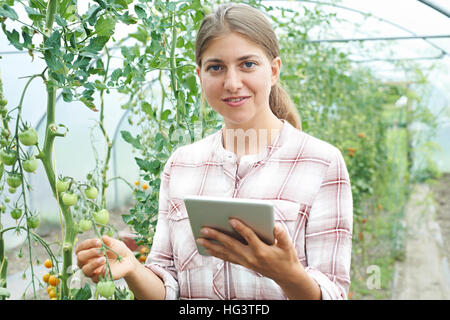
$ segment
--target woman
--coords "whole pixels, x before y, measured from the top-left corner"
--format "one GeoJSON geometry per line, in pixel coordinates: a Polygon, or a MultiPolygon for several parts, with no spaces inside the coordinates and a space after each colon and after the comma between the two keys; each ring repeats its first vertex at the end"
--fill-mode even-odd
{"type": "MultiPolygon", "coordinates": [[[[352,199],[348,173],[341,153],[334,147],[300,131],[300,119],[288,96],[279,85],[281,62],[277,38],[266,17],[256,9],[244,4],[222,5],[213,13],[205,17],[198,32],[196,43],[197,72],[202,88],[202,95],[211,107],[223,117],[225,125],[220,131],[192,144],[178,148],[170,157],[161,176],[158,222],[151,252],[145,264],[141,265],[123,242],[104,236],[103,241],[122,256],[123,260],[108,259],[115,279],[124,278],[137,299],[345,299],[348,293],[352,237],[352,199]],[[192,194],[241,198],[268,199],[274,203],[276,222],[274,230],[275,244],[266,246],[244,223],[234,219],[229,222],[247,241],[245,245],[213,229],[205,228],[201,231],[207,238],[218,240],[218,244],[202,238],[193,239],[183,200],[184,196],[192,194]],[[198,253],[195,241],[206,248],[212,256],[203,256],[198,253]]],[[[97,238],[83,241],[76,249],[78,264],[86,276],[98,282],[98,276],[105,273],[105,260],[99,250],[100,242],[97,238]]]]}

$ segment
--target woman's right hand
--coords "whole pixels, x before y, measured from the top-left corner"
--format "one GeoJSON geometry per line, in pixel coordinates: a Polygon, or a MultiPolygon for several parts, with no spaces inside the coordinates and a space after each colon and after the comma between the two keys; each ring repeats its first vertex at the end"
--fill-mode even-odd
{"type": "MultiPolygon", "coordinates": [[[[87,239],[79,244],[75,249],[75,253],[77,257],[77,266],[83,271],[84,275],[92,279],[96,284],[99,280],[99,276],[104,277],[107,269],[106,260],[102,251],[101,250],[101,241],[98,239],[87,239]]],[[[122,241],[103,235],[102,239],[105,245],[113,251],[107,249],[106,252],[108,259],[108,263],[111,269],[112,277],[116,280],[122,278],[133,272],[138,262],[133,253],[122,241]],[[117,258],[116,252],[121,257],[120,262],[117,258]]]]}

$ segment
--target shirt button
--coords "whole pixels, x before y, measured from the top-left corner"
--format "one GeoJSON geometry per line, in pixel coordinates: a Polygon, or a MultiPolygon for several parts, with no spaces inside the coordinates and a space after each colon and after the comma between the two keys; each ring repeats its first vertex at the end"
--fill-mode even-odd
{"type": "Polygon", "coordinates": [[[177,216],[180,217],[181,216],[181,212],[179,211],[177,211],[177,216]]]}

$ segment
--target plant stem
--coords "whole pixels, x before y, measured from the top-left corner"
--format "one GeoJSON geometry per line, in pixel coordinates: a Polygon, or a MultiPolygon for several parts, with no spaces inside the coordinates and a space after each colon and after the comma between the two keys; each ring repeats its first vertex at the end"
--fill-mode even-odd
{"type": "MultiPolygon", "coordinates": [[[[106,190],[108,185],[107,181],[107,177],[108,165],[110,160],[112,147],[113,145],[108,135],[104,126],[104,88],[100,92],[100,99],[101,103],[100,110],[100,121],[99,125],[107,144],[107,148],[106,157],[104,162],[104,166],[102,170],[102,181],[101,198],[101,202],[102,208],[106,208],[106,190]]],[[[111,57],[107,48],[106,47],[107,61],[105,70],[104,83],[106,83],[107,79],[108,73],[111,57]]]]}
{"type": "Polygon", "coordinates": [[[63,246],[63,267],[61,276],[62,288],[62,298],[67,297],[69,293],[67,282],[72,273],[71,269],[72,263],[72,252],[74,240],[78,230],[77,229],[70,211],[70,208],[66,206],[58,196],[56,188],[56,176],[52,164],[54,140],[56,136],[55,127],[55,115],[56,93],[56,88],[51,84],[47,82],[47,111],[46,134],[43,148],[40,156],[50,185],[54,196],[58,201],[63,214],[65,225],[65,232],[63,246]]]}

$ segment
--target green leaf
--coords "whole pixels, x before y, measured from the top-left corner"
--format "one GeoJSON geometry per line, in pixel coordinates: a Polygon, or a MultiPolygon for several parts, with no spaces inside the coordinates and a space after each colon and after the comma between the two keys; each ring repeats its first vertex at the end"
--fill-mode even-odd
{"type": "Polygon", "coordinates": [[[141,19],[141,20],[147,17],[145,10],[143,7],[137,4],[137,5],[134,6],[134,8],[135,12],[139,19],[141,19]]]}
{"type": "Polygon", "coordinates": [[[72,295],[74,300],[89,300],[92,296],[92,294],[90,286],[88,284],[84,284],[86,285],[82,288],[78,289],[70,289],[72,295]]]}
{"type": "Polygon", "coordinates": [[[64,88],[62,91],[63,100],[66,102],[71,102],[73,100],[73,96],[72,91],[68,88],[64,88]]]}
{"type": "Polygon", "coordinates": [[[118,69],[115,69],[112,73],[110,77],[112,81],[116,81],[120,78],[122,74],[122,70],[120,68],[116,68],[118,69]]]}
{"type": "Polygon", "coordinates": [[[153,110],[151,104],[147,103],[149,102],[143,101],[141,107],[142,109],[148,116],[153,117],[153,110]]]}
{"type": "Polygon", "coordinates": [[[7,5],[8,4],[4,4],[2,5],[4,6],[0,7],[0,16],[6,17],[11,19],[14,20],[18,20],[18,16],[14,9],[7,5]]]}
{"type": "Polygon", "coordinates": [[[7,38],[13,46],[19,50],[22,50],[23,48],[22,44],[20,42],[20,35],[16,30],[12,30],[12,32],[7,31],[5,26],[6,25],[2,24],[2,28],[7,38]]]}
{"type": "Polygon", "coordinates": [[[98,112],[98,109],[96,109],[95,105],[92,101],[88,99],[83,97],[84,98],[80,98],[80,101],[84,103],[87,107],[93,111],[98,112]]]}
{"type": "Polygon", "coordinates": [[[132,145],[134,148],[139,149],[144,149],[140,142],[140,138],[139,134],[136,138],[133,138],[130,132],[126,131],[120,131],[121,135],[124,140],[132,145]]]}
{"type": "Polygon", "coordinates": [[[45,15],[41,13],[35,9],[34,9],[30,7],[25,6],[25,9],[29,17],[32,21],[37,22],[41,20],[45,19],[45,15]]]}
{"type": "Polygon", "coordinates": [[[95,23],[95,27],[96,33],[100,36],[111,37],[114,33],[114,32],[116,21],[113,17],[107,16],[101,16],[97,21],[96,25],[95,23]]]}
{"type": "Polygon", "coordinates": [[[103,49],[106,43],[108,42],[109,38],[110,37],[101,36],[96,37],[91,39],[89,45],[84,49],[87,51],[91,52],[96,53],[103,49]]]}
{"type": "Polygon", "coordinates": [[[150,162],[146,160],[142,159],[136,157],[135,159],[138,166],[139,166],[140,170],[148,172],[152,170],[151,169],[152,167],[150,162]]]}
{"type": "Polygon", "coordinates": [[[87,17],[88,15],[87,21],[92,27],[95,23],[96,22],[98,13],[103,9],[96,5],[93,5],[95,6],[90,7],[86,13],[87,17]]]}
{"type": "Polygon", "coordinates": [[[164,111],[161,115],[161,120],[166,121],[171,113],[172,112],[168,109],[164,111]]]}

